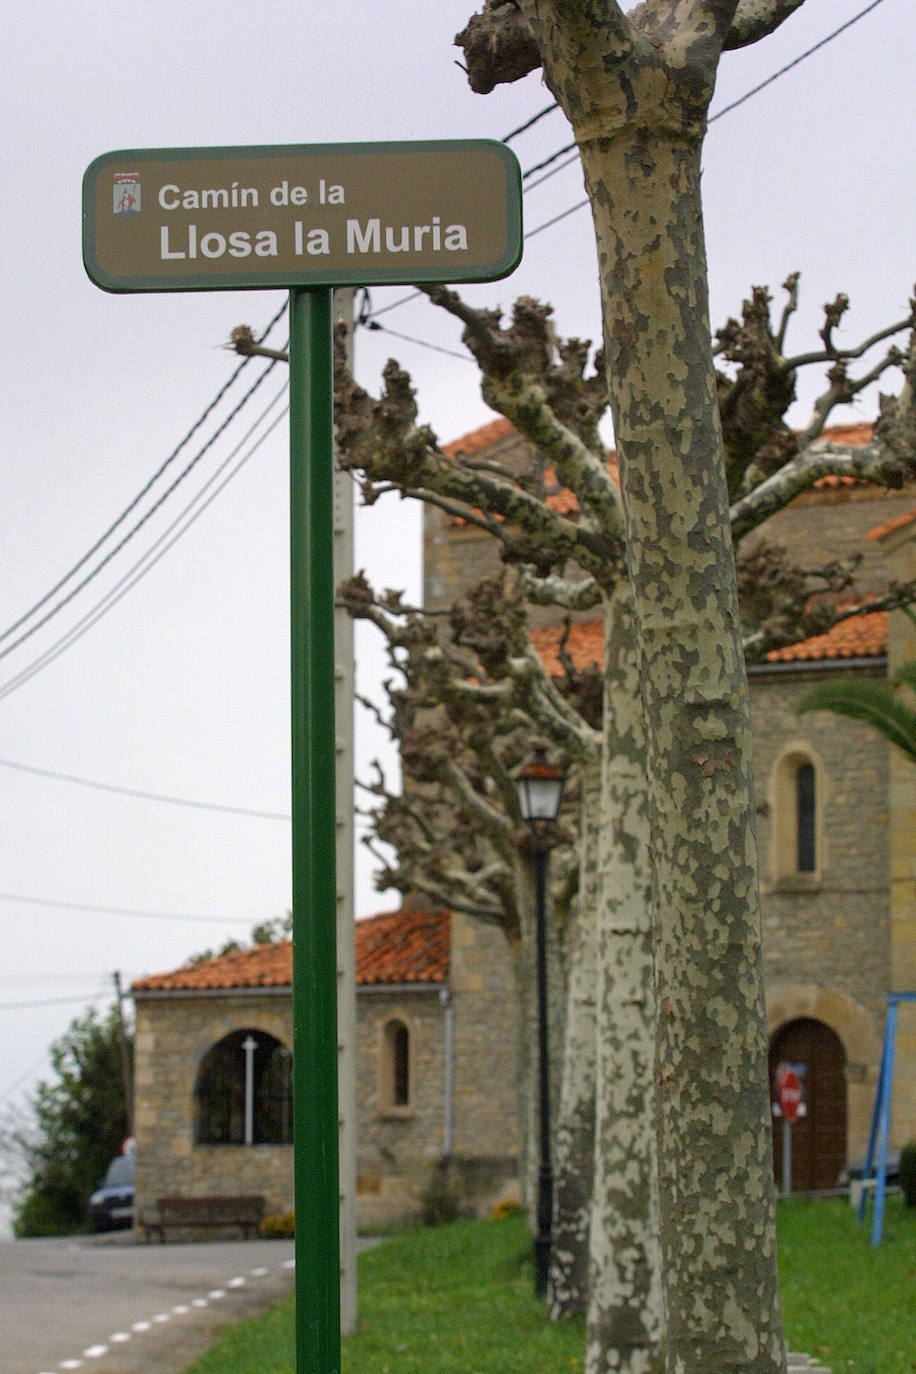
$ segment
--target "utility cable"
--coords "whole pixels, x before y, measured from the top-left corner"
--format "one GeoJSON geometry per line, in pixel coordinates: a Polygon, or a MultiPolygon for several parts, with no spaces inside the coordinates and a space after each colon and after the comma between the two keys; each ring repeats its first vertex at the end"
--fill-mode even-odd
{"type": "Polygon", "coordinates": [[[201,502],[203,496],[232,460],[245,442],[285,393],[286,382],[281,389],[184,510],[166,529],[133,566],[101,599],[90,611],[57,641],[11,679],[0,685],[0,700],[11,694],[51,663],[76,642],[127,594],[161,559],[200,517],[273,432],[288,412],[288,404],[266,429],[205,501],[201,502]]]}
{"type": "Polygon", "coordinates": [[[238,403],[205,443],[154,503],[120,540],[85,577],[27,630],[0,652],[0,660],[6,657],[30,638],[70,603],[86,586],[90,584],[149,521],[196,467],[241,411],[277,364],[275,359],[268,365],[238,403]]]}
{"type": "Polygon", "coordinates": [[[40,768],[0,757],[0,766],[52,780],[67,782],[102,791],[144,800],[255,818],[289,822],[291,818],[290,814],[251,808],[220,804],[134,789],[66,773],[40,768]]]}
{"type": "Polygon", "coordinates": [[[5,892],[0,892],[0,901],[45,908],[78,911],[97,914],[112,915],[144,919],[169,920],[192,923],[224,925],[255,925],[259,918],[240,918],[205,916],[194,914],[101,905],[44,898],[5,892]]]}
{"type": "Polygon", "coordinates": [[[77,995],[59,998],[10,1003],[0,1003],[0,1011],[13,1010],[21,1010],[80,1003],[84,1004],[110,998],[111,994],[109,989],[95,994],[77,995]]]}
{"type": "Polygon", "coordinates": [[[502,142],[508,143],[521,134],[529,129],[547,115],[559,108],[558,102],[553,101],[521,125],[503,137],[502,142]]]}
{"type": "MultiPolygon", "coordinates": [[[[135,497],[92,546],[49,591],[28,610],[0,634],[0,643],[8,638],[40,609],[83,567],[136,508],[162,475],[172,464],[232,387],[244,368],[252,360],[247,356],[236,368],[189,430],[135,497]]],[[[257,341],[262,343],[282,317],[288,307],[288,299],[267,325],[257,341]]]]}
{"type": "Polygon", "coordinates": [[[866,7],[791,61],[756,86],[734,101],[725,106],[708,119],[709,125],[741,105],[762,90],[825,46],[876,8],[884,0],[873,0],[866,7]]]}
{"type": "MultiPolygon", "coordinates": [[[[740,97],[709,117],[709,125],[741,105],[828,44],[875,9],[884,0],[873,0],[870,4],[830,33],[740,97]]],[[[588,205],[590,201],[586,198],[524,234],[525,242],[588,205]]],[[[423,292],[415,291],[371,313],[373,320],[421,296],[423,292]]],[[[523,180],[552,163],[576,145],[570,144],[558,150],[548,158],[528,169],[523,175],[523,180]]],[[[545,176],[524,189],[531,190],[549,178],[545,176]]],[[[540,112],[531,123],[557,106],[553,105],[540,112]]],[[[576,159],[573,155],[562,167],[569,166],[576,159]]],[[[561,171],[561,167],[556,167],[554,171],[561,171]]]]}

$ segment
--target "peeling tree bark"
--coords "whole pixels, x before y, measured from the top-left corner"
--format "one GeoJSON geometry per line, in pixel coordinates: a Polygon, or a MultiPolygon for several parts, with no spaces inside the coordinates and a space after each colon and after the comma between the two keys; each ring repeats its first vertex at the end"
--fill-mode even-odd
{"type": "Polygon", "coordinates": [[[597,908],[596,1131],[590,1234],[590,1277],[585,1374],[649,1374],[659,1368],[663,1325],[661,1290],[656,1151],[653,1104],[654,1018],[652,906],[650,897],[645,741],[636,667],[635,632],[629,587],[624,583],[605,605],[605,735],[602,758],[599,904],[597,908]]]}
{"type": "Polygon", "coordinates": [[[548,1307],[552,1320],[585,1313],[589,1283],[589,1230],[594,1161],[596,1070],[596,1000],[597,960],[595,911],[600,900],[598,884],[598,847],[601,824],[600,799],[601,784],[599,751],[581,766],[580,878],[575,915],[566,943],[567,973],[566,1010],[559,1103],[556,1115],[552,1244],[548,1289],[548,1307]]]}
{"type": "MultiPolygon", "coordinates": [[[[700,187],[700,153],[716,68],[739,8],[737,0],[647,0],[630,17],[609,1],[519,0],[541,53],[547,83],[571,121],[581,153],[598,241],[607,368],[624,500],[628,572],[633,590],[641,693],[645,716],[653,894],[657,918],[657,1094],[661,1234],[670,1374],[778,1373],[785,1368],[775,1260],[775,1205],[769,1160],[765,1025],[747,688],[743,661],[722,436],[710,339],[700,187]]],[[[775,2],[756,7],[776,24],[789,10],[775,2]]]]}

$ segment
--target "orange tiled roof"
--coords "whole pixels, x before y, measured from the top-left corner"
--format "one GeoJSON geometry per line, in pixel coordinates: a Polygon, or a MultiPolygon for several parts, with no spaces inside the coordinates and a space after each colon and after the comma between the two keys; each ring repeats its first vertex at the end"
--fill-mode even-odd
{"type": "Polygon", "coordinates": [[[795,662],[837,660],[846,658],[879,657],[888,651],[888,612],[874,611],[851,617],[839,623],[823,634],[814,636],[799,643],[769,652],[766,657],[769,662],[795,662]]]}
{"type": "Polygon", "coordinates": [[[362,920],[356,922],[356,985],[369,985],[403,983],[442,983],[447,979],[450,965],[450,916],[448,912],[429,913],[421,910],[407,909],[362,920]]]}
{"type": "MultiPolygon", "coordinates": [[[[572,623],[564,650],[575,667],[580,670],[590,667],[603,667],[604,657],[604,627],[601,618],[589,621],[572,623]]],[[[560,626],[549,626],[531,630],[532,643],[551,677],[560,676],[563,670],[559,659],[559,648],[564,628],[560,626]]]]}
{"type": "MultiPolygon", "coordinates": [[[[415,910],[400,910],[356,922],[356,981],[358,985],[445,982],[449,971],[450,916],[446,911],[432,914],[415,910]]],[[[292,983],[292,947],[289,940],[271,945],[262,945],[201,961],[173,971],[140,979],[133,983],[132,990],[137,992],[174,991],[198,992],[263,987],[290,987],[292,983]]]]}
{"type": "Polygon", "coordinates": [[[503,438],[515,432],[513,425],[504,417],[500,417],[442,446],[442,450],[448,457],[456,457],[459,453],[472,454],[486,448],[503,438]]]}
{"type": "Polygon", "coordinates": [[[916,520],[916,507],[910,511],[896,516],[885,523],[869,531],[869,538],[873,540],[879,540],[888,534],[906,526],[916,520]]]}
{"type": "Polygon", "coordinates": [[[173,971],[140,979],[133,983],[132,989],[138,991],[201,991],[242,987],[286,987],[291,985],[292,977],[291,945],[289,940],[275,944],[255,946],[191,964],[173,971]]]}

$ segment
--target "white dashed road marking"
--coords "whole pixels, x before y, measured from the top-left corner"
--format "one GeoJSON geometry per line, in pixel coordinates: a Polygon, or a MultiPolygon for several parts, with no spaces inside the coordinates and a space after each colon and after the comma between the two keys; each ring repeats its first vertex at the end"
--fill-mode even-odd
{"type": "MultiPolygon", "coordinates": [[[[158,1313],[148,1320],[141,1320],[133,1323],[129,1331],[119,1331],[109,1335],[108,1342],[91,1345],[82,1352],[83,1357],[61,1361],[57,1367],[59,1371],[75,1371],[83,1368],[85,1359],[97,1359],[107,1354],[111,1345],[124,1344],[132,1339],[134,1334],[143,1334],[153,1329],[154,1325],[161,1325],[169,1322],[173,1316],[187,1315],[194,1309],[206,1309],[212,1301],[217,1301],[227,1297],[229,1290],[237,1290],[246,1286],[250,1278],[267,1277],[271,1271],[269,1267],[257,1266],[249,1271],[248,1276],[237,1275],[226,1282],[225,1288],[215,1288],[209,1291],[206,1297],[195,1298],[188,1304],[179,1304],[173,1307],[170,1313],[158,1313]]],[[[295,1260],[287,1260],[282,1263],[282,1270],[291,1270],[295,1268],[295,1260]]],[[[51,1374],[51,1371],[40,1371],[40,1374],[51,1374]]]]}

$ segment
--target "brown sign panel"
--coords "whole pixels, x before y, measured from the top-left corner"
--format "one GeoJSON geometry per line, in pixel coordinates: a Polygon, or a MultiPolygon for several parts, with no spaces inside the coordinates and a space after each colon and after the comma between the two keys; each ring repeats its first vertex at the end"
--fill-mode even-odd
{"type": "Polygon", "coordinates": [[[495,280],[513,271],[521,256],[521,177],[515,156],[501,142],[477,141],[118,151],[101,155],[86,171],[83,190],[83,255],[88,275],[103,289],[122,292],[495,280]]]}

